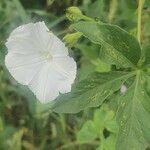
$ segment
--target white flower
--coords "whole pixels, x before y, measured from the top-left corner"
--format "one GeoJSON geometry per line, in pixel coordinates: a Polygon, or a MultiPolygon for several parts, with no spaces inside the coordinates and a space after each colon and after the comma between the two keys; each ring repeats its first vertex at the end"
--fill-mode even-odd
{"type": "Polygon", "coordinates": [[[127,87],[123,84],[120,89],[120,92],[123,94],[125,94],[127,90],[127,87]]]}
{"type": "Polygon", "coordinates": [[[6,66],[13,77],[20,83],[24,85],[28,85],[28,86],[35,95],[40,102],[45,103],[55,99],[60,93],[66,93],[71,91],[71,86],[75,79],[76,75],[76,64],[74,60],[68,54],[68,50],[65,46],[63,42],[60,41],[54,34],[49,31],[44,22],[38,22],[36,23],[31,23],[24,25],[20,26],[13,31],[8,39],[6,43],[8,50],[8,54],[6,55],[5,62],[6,66]]]}

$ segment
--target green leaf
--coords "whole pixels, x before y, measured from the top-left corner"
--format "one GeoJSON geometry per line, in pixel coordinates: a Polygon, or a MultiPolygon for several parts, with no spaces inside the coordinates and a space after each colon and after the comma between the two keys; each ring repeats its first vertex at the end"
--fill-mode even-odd
{"type": "Polygon", "coordinates": [[[97,59],[91,62],[96,66],[96,71],[101,72],[109,72],[111,69],[111,65],[108,64],[100,60],[101,59],[97,59]]]}
{"type": "Polygon", "coordinates": [[[105,127],[106,129],[112,133],[117,133],[118,131],[118,127],[115,116],[113,119],[108,122],[106,122],[105,127]]]}
{"type": "Polygon", "coordinates": [[[79,44],[75,47],[79,48],[84,56],[91,61],[92,65],[93,63],[95,67],[96,65],[96,71],[101,72],[107,72],[111,70],[111,65],[108,64],[104,62],[99,59],[100,46],[94,45],[95,44],[90,45],[84,44],[79,44]]]}
{"type": "Polygon", "coordinates": [[[118,26],[101,23],[93,22],[88,22],[80,21],[80,22],[73,24],[72,27],[76,30],[82,33],[84,33],[82,34],[94,43],[103,46],[101,47],[100,58],[112,64],[115,64],[119,66],[128,67],[135,67],[138,62],[140,58],[141,53],[141,49],[138,42],[133,36],[129,34],[118,26]]]}
{"type": "Polygon", "coordinates": [[[77,141],[84,142],[90,142],[96,138],[97,136],[97,134],[94,123],[90,120],[88,120],[83,126],[81,130],[77,133],[77,141]]]}
{"type": "Polygon", "coordinates": [[[103,144],[104,150],[116,150],[115,147],[116,139],[116,135],[112,134],[110,136],[103,140],[103,144]]]}
{"type": "Polygon", "coordinates": [[[96,127],[97,133],[100,133],[98,132],[103,133],[103,131],[105,127],[105,120],[107,115],[107,111],[103,108],[103,104],[101,108],[96,110],[94,113],[94,123],[96,127]]]}
{"type": "Polygon", "coordinates": [[[88,61],[84,59],[81,60],[82,62],[80,69],[78,71],[79,81],[86,79],[88,76],[89,75],[95,72],[96,68],[95,70],[95,66],[88,61]]]}
{"type": "Polygon", "coordinates": [[[56,112],[63,113],[76,113],[88,107],[96,107],[102,104],[105,99],[107,98],[121,87],[122,83],[130,77],[134,75],[134,73],[123,72],[119,72],[115,71],[117,72],[99,73],[95,73],[91,75],[86,79],[78,83],[77,84],[77,85],[72,88],[72,92],[67,94],[61,95],[60,96],[54,103],[52,107],[52,110],[56,112]]]}
{"type": "Polygon", "coordinates": [[[101,133],[102,134],[104,129],[106,128],[108,131],[112,132],[116,132],[117,128],[116,120],[115,120],[114,116],[114,112],[109,109],[106,105],[102,105],[102,107],[101,108],[96,110],[94,114],[94,122],[97,132],[97,133],[101,133]]]}
{"type": "Polygon", "coordinates": [[[117,150],[145,150],[148,145],[150,141],[150,124],[149,126],[150,120],[150,112],[148,108],[150,108],[150,98],[147,94],[144,88],[144,78],[145,78],[142,72],[138,71],[137,70],[137,74],[135,82],[131,85],[126,94],[122,95],[119,100],[120,105],[118,113],[117,118],[119,125],[119,131],[117,143],[117,150]]]}
{"type": "Polygon", "coordinates": [[[99,58],[99,46],[92,44],[93,45],[89,45],[86,43],[82,44],[78,44],[76,47],[81,50],[82,54],[87,58],[90,60],[94,60],[99,58]]]}

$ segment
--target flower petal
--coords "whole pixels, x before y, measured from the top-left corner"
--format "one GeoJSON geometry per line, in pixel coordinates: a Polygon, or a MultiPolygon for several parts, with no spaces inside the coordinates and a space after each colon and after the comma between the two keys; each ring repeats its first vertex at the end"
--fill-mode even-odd
{"type": "Polygon", "coordinates": [[[63,57],[68,55],[68,50],[65,46],[65,45],[58,37],[51,33],[51,36],[50,37],[53,42],[52,41],[52,46],[50,42],[49,46],[49,50],[53,57],[63,57]]]}
{"type": "Polygon", "coordinates": [[[5,64],[12,76],[19,82],[25,85],[27,85],[32,79],[35,74],[39,71],[46,61],[45,59],[38,55],[37,54],[31,55],[18,54],[12,53],[8,53],[5,58],[5,64]]]}
{"type": "Polygon", "coordinates": [[[68,49],[66,48],[64,43],[51,32],[49,30],[46,26],[44,22],[39,22],[35,23],[31,23],[24,25],[20,26],[13,31],[7,41],[6,44],[8,51],[15,52],[13,53],[29,54],[37,52],[41,53],[46,52],[51,52],[51,55],[58,56],[67,56],[68,54],[68,49]]]}
{"type": "Polygon", "coordinates": [[[61,75],[65,77],[65,81],[61,82],[60,81],[59,90],[61,93],[66,93],[71,91],[71,85],[74,81],[76,76],[76,69],[77,71],[76,63],[73,58],[72,58],[68,56],[67,57],[55,58],[53,59],[53,63],[54,62],[56,67],[56,71],[61,75]]]}
{"type": "Polygon", "coordinates": [[[48,50],[48,44],[52,45],[52,40],[51,40],[49,31],[44,22],[38,22],[36,23],[31,23],[24,25],[20,26],[13,31],[10,35],[10,36],[7,41],[6,44],[7,47],[9,52],[19,53],[24,54],[29,54],[37,52],[47,52],[48,50]]]}
{"type": "Polygon", "coordinates": [[[68,56],[60,60],[56,59],[52,61],[54,62],[47,62],[46,66],[45,64],[44,66],[38,74],[36,74],[36,75],[31,82],[30,81],[29,87],[40,101],[40,102],[45,103],[53,100],[57,98],[60,92],[61,93],[66,93],[71,91],[71,86],[75,78],[76,72],[76,64],[74,60],[68,56]],[[62,64],[59,64],[60,63],[62,64]],[[64,65],[66,66],[63,66],[64,65]]]}
{"type": "Polygon", "coordinates": [[[59,94],[58,87],[57,89],[58,82],[58,78],[57,74],[54,71],[53,65],[54,64],[46,63],[38,74],[36,74],[32,80],[29,85],[29,87],[33,92],[39,100],[41,103],[45,103],[49,101],[54,100],[59,94]]]}

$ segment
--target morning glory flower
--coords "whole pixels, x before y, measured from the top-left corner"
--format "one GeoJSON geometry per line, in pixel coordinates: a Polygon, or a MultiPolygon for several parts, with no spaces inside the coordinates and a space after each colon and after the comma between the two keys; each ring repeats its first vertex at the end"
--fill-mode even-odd
{"type": "Polygon", "coordinates": [[[35,94],[37,98],[40,102],[45,103],[56,99],[61,92],[63,94],[71,91],[71,86],[75,80],[76,74],[76,63],[73,58],[69,57],[68,50],[65,46],[64,43],[51,32],[49,30],[46,26],[44,22],[38,22],[36,23],[31,23],[20,26],[15,29],[10,35],[6,43],[6,47],[8,48],[8,53],[5,58],[5,63],[11,75],[20,83],[28,86],[31,91],[35,94]]]}

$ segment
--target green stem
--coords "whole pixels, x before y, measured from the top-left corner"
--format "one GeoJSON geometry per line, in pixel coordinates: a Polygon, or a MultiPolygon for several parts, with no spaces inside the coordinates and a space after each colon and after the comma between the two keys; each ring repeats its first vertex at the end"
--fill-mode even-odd
{"type": "Polygon", "coordinates": [[[138,17],[137,30],[137,38],[139,42],[140,44],[141,42],[141,23],[142,9],[144,4],[144,0],[139,0],[138,7],[138,17]]]}
{"type": "Polygon", "coordinates": [[[99,144],[99,142],[93,141],[89,142],[85,141],[86,142],[82,141],[84,142],[75,141],[73,142],[71,142],[64,145],[58,148],[57,149],[57,150],[61,150],[66,149],[70,147],[73,147],[86,144],[89,145],[93,145],[98,146],[99,144]]]}
{"type": "Polygon", "coordinates": [[[108,16],[108,20],[110,24],[113,20],[115,16],[117,9],[118,1],[116,0],[111,0],[110,5],[109,13],[108,16]]]}
{"type": "Polygon", "coordinates": [[[86,20],[87,21],[95,21],[95,20],[87,16],[83,15],[82,14],[82,19],[86,20]]]}

